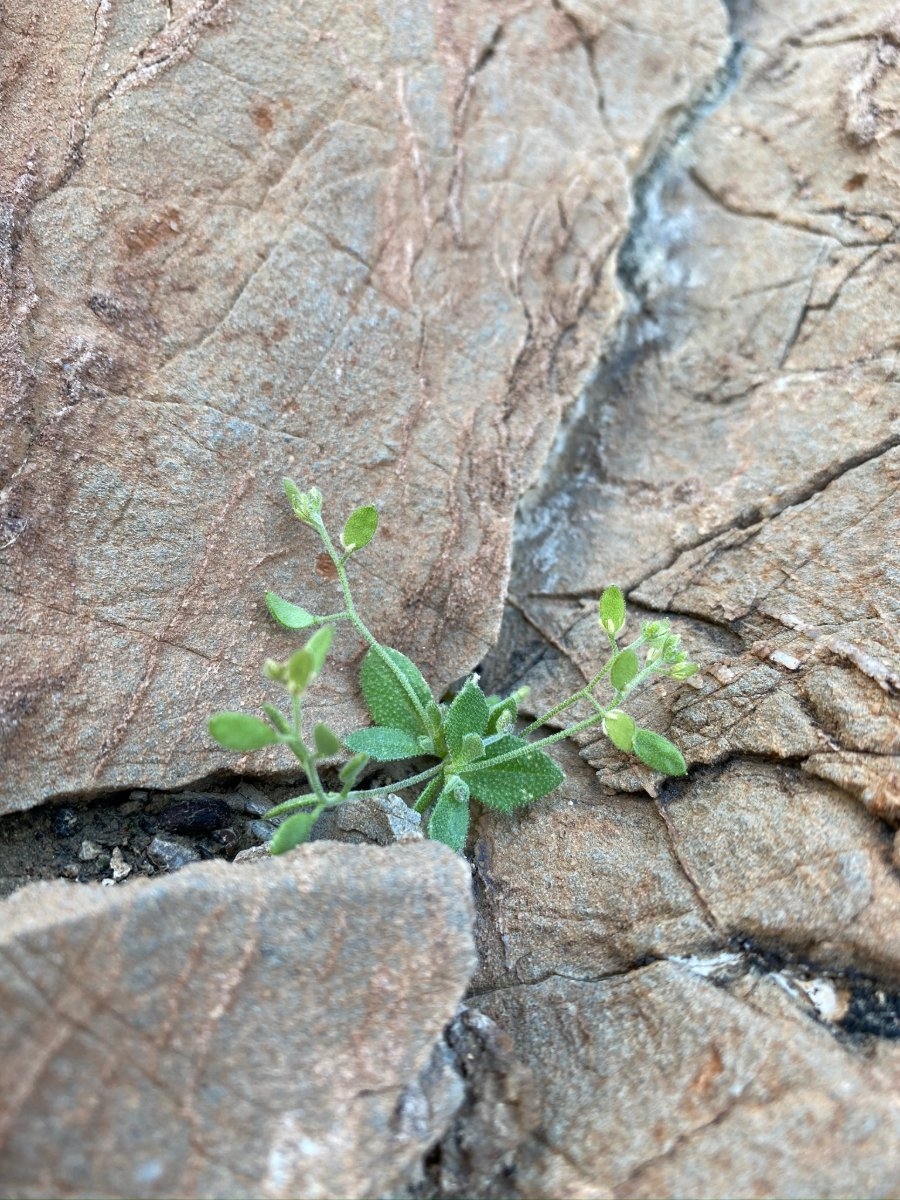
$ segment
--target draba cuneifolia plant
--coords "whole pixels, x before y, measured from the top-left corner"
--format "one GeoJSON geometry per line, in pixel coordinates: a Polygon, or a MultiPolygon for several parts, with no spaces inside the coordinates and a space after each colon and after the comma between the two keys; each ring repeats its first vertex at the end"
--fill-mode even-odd
{"type": "Polygon", "coordinates": [[[553,791],[565,779],[560,767],[543,751],[554,743],[598,724],[614,746],[669,776],[685,775],[685,762],[677,746],[658,733],[638,727],[624,706],[642,684],[656,673],[683,680],[696,672],[666,621],[646,621],[631,644],[618,645],[626,614],[624,597],[617,587],[606,588],[599,600],[599,625],[608,643],[608,659],[590,680],[520,731],[516,731],[518,708],[528,689],[521,689],[506,698],[485,695],[473,674],[449,702],[439,702],[416,665],[402,653],[379,642],[357,612],[347,574],[348,561],[371,542],[378,526],[378,511],[370,504],[356,509],[346,521],[337,550],[322,518],[322,494],[314,487],[304,492],[286,478],[283,487],[298,520],[315,530],[336,570],[344,607],[319,617],[273,593],[266,593],[266,603],[274,619],[291,631],[317,627],[305,645],[284,662],[265,661],[264,674],[284,687],[290,704],[287,713],[268,703],[261,706],[267,720],[245,713],[219,712],[207,724],[212,737],[226,749],[245,752],[280,743],[288,747],[297,758],[312,790],[274,807],[267,816],[286,816],[271,839],[270,852],[280,854],[305,841],[324,810],[353,800],[396,792],[415,792],[414,809],[426,816],[428,836],[462,852],[469,828],[471,799],[504,813],[523,807],[553,791]],[[369,646],[361,665],[360,686],[374,724],[342,738],[321,722],[304,731],[303,708],[306,692],[322,670],[336,626],[347,621],[369,646]],[[355,786],[371,760],[381,763],[424,758],[436,760],[427,769],[386,786],[358,790],[355,786]],[[590,714],[549,735],[529,740],[546,723],[581,702],[590,714]],[[351,755],[338,771],[340,791],[326,790],[319,772],[320,763],[337,757],[344,747],[351,755]],[[602,684],[612,693],[604,704],[594,694],[602,684]]]}

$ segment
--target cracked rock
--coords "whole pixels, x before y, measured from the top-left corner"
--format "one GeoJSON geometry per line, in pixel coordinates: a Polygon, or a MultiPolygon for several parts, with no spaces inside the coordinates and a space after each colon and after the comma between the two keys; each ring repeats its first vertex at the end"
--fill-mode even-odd
{"type": "Polygon", "coordinates": [[[316,843],[282,858],[240,868],[208,862],[172,877],[107,890],[57,883],[26,888],[2,904],[0,990],[0,1191],[9,1195],[166,1197],[224,1195],[345,1197],[389,1195],[417,1176],[420,1157],[443,1133],[462,1096],[460,1081],[439,1044],[443,1027],[453,1016],[473,967],[469,873],[464,863],[439,844],[421,842],[388,849],[316,843]]]}

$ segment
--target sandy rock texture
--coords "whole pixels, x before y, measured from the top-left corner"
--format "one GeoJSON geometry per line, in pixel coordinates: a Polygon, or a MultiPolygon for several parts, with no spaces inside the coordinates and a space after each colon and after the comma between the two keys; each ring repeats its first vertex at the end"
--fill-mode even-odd
{"type": "Polygon", "coordinates": [[[462,1085],[439,1035],[456,1010],[474,965],[469,867],[442,846],[424,842],[388,849],[317,843],[279,860],[236,866],[207,864],[125,890],[90,889],[59,883],[27,887],[2,905],[0,1191],[17,1196],[380,1196],[414,1177],[420,1159],[461,1103],[462,1085]]]}
{"type": "MultiPolygon", "coordinates": [[[[723,59],[725,19],[717,0],[677,0],[662,19],[648,0],[623,24],[612,2],[567,9],[544,0],[452,5],[276,3],[266,0],[61,4],[19,3],[1,29],[3,69],[0,455],[2,812],[27,807],[50,795],[136,785],[175,786],[228,762],[203,729],[207,712],[259,704],[261,659],[282,656],[295,641],[272,626],[261,599],[268,586],[329,612],[335,586],[312,569],[318,548],[292,517],[279,492],[283,474],[320,486],[336,529],[356,503],[378,503],[384,530],[360,578],[358,599],[385,640],[416,656],[439,688],[476,664],[496,635],[508,570],[512,515],[521,490],[544,460],[562,408],[581,391],[621,310],[614,255],[628,227],[631,178],[680,110],[693,103],[723,59]]],[[[325,718],[353,723],[356,646],[346,637],[317,695],[325,718]]]]}
{"type": "Polygon", "coordinates": [[[898,16],[883,4],[732,5],[730,75],[718,98],[694,114],[638,181],[634,223],[618,260],[629,299],[620,339],[558,440],[542,485],[528,500],[515,552],[505,627],[487,673],[492,686],[530,683],[535,713],[595,672],[601,648],[595,598],[610,581],[626,588],[635,619],[667,615],[704,669],[684,687],[663,683],[635,703],[639,723],[672,731],[692,767],[689,780],[663,783],[592,733],[565,760],[569,778],[559,792],[510,823],[483,816],[475,849],[480,965],[472,1003],[515,1042],[518,1067],[531,1071],[543,1108],[537,1133],[523,1127],[514,1180],[495,1174],[492,1195],[893,1195],[900,1186],[896,1125],[900,899],[895,841],[900,735],[900,387],[897,374],[898,16]]]}

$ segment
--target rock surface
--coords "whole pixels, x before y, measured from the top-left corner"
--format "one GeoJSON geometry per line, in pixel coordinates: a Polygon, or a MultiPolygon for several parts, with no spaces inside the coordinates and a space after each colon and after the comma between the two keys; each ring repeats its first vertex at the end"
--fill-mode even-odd
{"type": "Polygon", "coordinates": [[[519,1070],[530,1071],[543,1108],[537,1131],[522,1129],[514,1179],[495,1175],[489,1194],[498,1196],[893,1195],[900,1186],[900,1163],[895,1157],[900,981],[897,766],[900,734],[900,503],[900,442],[896,239],[900,144],[894,135],[900,34],[895,11],[880,5],[797,4],[734,7],[732,78],[721,99],[658,158],[639,184],[636,220],[620,258],[620,277],[632,296],[620,343],[557,444],[540,490],[530,495],[514,556],[511,603],[486,678],[495,688],[529,684],[535,714],[591,676],[600,664],[595,598],[610,581],[626,587],[636,616],[668,615],[704,670],[681,689],[663,683],[634,704],[640,723],[672,732],[692,767],[689,779],[665,784],[592,733],[567,758],[564,788],[512,822],[482,816],[475,851],[480,966],[471,1002],[513,1039],[519,1070]]]}
{"type": "Polygon", "coordinates": [[[439,1037],[455,1010],[474,966],[469,871],[465,863],[434,842],[385,849],[315,843],[283,859],[241,866],[202,864],[170,878],[108,891],[58,883],[33,885],[2,904],[0,986],[0,1191],[18,1196],[376,1196],[388,1194],[415,1175],[424,1150],[443,1132],[462,1098],[462,1084],[439,1037]]]}
{"type": "MultiPolygon", "coordinates": [[[[1,811],[29,807],[48,794],[183,782],[227,761],[204,741],[197,709],[257,705],[259,660],[294,643],[270,628],[258,598],[265,586],[328,605],[332,586],[309,569],[315,549],[276,499],[279,475],[314,476],[340,514],[362,499],[381,505],[384,529],[360,574],[360,599],[384,635],[421,660],[439,687],[475,664],[496,631],[515,501],[543,469],[522,513],[501,640],[484,673],[498,689],[529,683],[536,714],[597,670],[596,595],[616,580],[640,617],[667,614],[704,670],[683,688],[664,683],[636,701],[640,723],[672,732],[692,767],[688,779],[666,784],[592,734],[558,753],[569,776],[561,791],[511,818],[480,817],[474,848],[479,964],[466,1010],[432,1049],[452,1006],[446,987],[427,1035],[364,1094],[375,1130],[354,1154],[322,1138],[349,1194],[367,1195],[386,1143],[402,1158],[402,1171],[376,1184],[420,1197],[897,1195],[900,1190],[900,798],[898,249],[900,18],[883,0],[756,5],[699,0],[553,3],[291,6],[204,0],[191,7],[104,2],[93,12],[37,4],[21,11],[8,92],[18,144],[3,156],[2,553],[1,811]],[[413,1160],[449,1126],[419,1181],[413,1160]],[[398,1151],[387,1112],[411,1132],[398,1151]]],[[[261,865],[188,869],[183,879],[77,901],[86,914],[133,910],[176,886],[225,897],[261,865]]],[[[284,1149],[265,1121],[252,1148],[199,1161],[187,1115],[176,1184],[187,1195],[203,1171],[241,1171],[250,1152],[269,1154],[259,1194],[278,1194],[284,1149]]],[[[49,1100],[140,1095],[148,1079],[93,1041],[103,1088],[60,1076],[49,1100]]],[[[350,721],[356,649],[344,638],[317,692],[325,718],[350,721]]],[[[268,1018],[223,1058],[254,1079],[268,1018]]],[[[175,907],[157,928],[176,953],[189,937],[175,907]]],[[[176,1092],[192,1059],[195,1033],[170,1061],[176,1092]]],[[[77,1189],[82,1165],[74,1151],[52,1177],[77,1189]]],[[[344,1086],[329,1068],[289,1086],[344,1086]]],[[[34,1037],[32,1008],[10,1039],[34,1037]]],[[[432,853],[419,842],[384,853],[432,853]]]]}
{"type": "Polygon", "coordinates": [[[615,1197],[701,1196],[891,1196],[900,1180],[900,1058],[896,1046],[876,1057],[835,1040],[824,1028],[794,1011],[772,979],[744,976],[727,991],[680,963],[659,963],[616,978],[593,982],[557,979],[480,996],[477,1006],[514,1040],[517,1056],[530,1066],[542,1105],[540,1132],[524,1139],[517,1152],[517,1193],[587,1200],[615,1197]]]}
{"type": "MultiPolygon", "coordinates": [[[[694,101],[724,58],[726,21],[717,0],[676,0],[661,18],[652,0],[635,5],[635,24],[619,22],[612,1],[570,11],[546,1],[420,6],[375,3],[286,5],[269,0],[70,4],[28,0],[4,26],[6,139],[0,150],[2,366],[0,401],[0,547],[6,584],[0,594],[0,734],[4,741],[0,812],[26,808],[47,796],[141,785],[176,786],[230,762],[207,738],[203,717],[220,708],[259,707],[261,659],[282,656],[296,640],[273,627],[261,598],[270,587],[329,612],[335,585],[311,570],[318,549],[279,496],[283,474],[319,484],[336,528],[356,503],[377,503],[384,532],[361,571],[358,600],[384,639],[415,655],[439,689],[475,665],[495,636],[507,577],[512,517],[520,491],[543,461],[562,407],[580,392],[620,311],[614,254],[628,227],[631,176],[681,109],[694,101]]],[[[356,646],[344,637],[316,694],[324,719],[353,723],[356,646]]]]}

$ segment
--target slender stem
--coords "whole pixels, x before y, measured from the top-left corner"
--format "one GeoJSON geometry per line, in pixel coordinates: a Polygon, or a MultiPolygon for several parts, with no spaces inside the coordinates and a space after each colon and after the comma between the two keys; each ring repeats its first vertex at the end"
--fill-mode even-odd
{"type": "Polygon", "coordinates": [[[301,727],[302,707],[302,697],[293,694],[292,699],[293,729],[292,748],[299,761],[316,798],[323,804],[327,804],[327,796],[322,785],[315,762],[314,757],[303,740],[301,727]]]}
{"type": "MultiPolygon", "coordinates": [[[[541,727],[549,720],[582,699],[594,704],[598,703],[593,695],[593,691],[611,670],[616,657],[626,649],[637,650],[646,642],[646,637],[642,634],[621,651],[616,651],[601,670],[596,673],[583,687],[533,721],[520,735],[524,737],[541,727]]],[[[632,682],[630,690],[634,690],[655,668],[645,668],[632,682]]],[[[611,704],[604,712],[620,703],[623,697],[623,693],[617,692],[615,703],[611,704]]]]}
{"type": "Polygon", "coordinates": [[[434,779],[443,770],[443,764],[438,764],[416,775],[389,785],[358,791],[351,791],[348,795],[348,799],[357,799],[388,794],[405,790],[409,788],[434,779]]]}
{"type": "Polygon", "coordinates": [[[360,634],[379,655],[405,692],[422,723],[423,730],[428,730],[429,724],[425,708],[409,681],[392,660],[385,648],[374,636],[359,616],[354,603],[346,571],[345,564],[350,554],[339,555],[321,518],[317,517],[315,527],[336,570],[346,605],[346,615],[360,634]]]}
{"type": "Polygon", "coordinates": [[[465,767],[465,775],[489,769],[507,762],[513,761],[531,751],[551,745],[597,724],[606,714],[607,710],[603,709],[588,717],[556,733],[534,742],[528,743],[526,747],[516,749],[502,755],[491,758],[476,760],[465,767]]]}
{"type": "Polygon", "coordinates": [[[283,815],[316,802],[324,803],[325,808],[334,808],[345,802],[396,793],[435,779],[443,769],[441,763],[414,776],[389,785],[349,792],[345,795],[338,793],[326,793],[295,797],[283,802],[267,812],[265,817],[283,815]]]}

